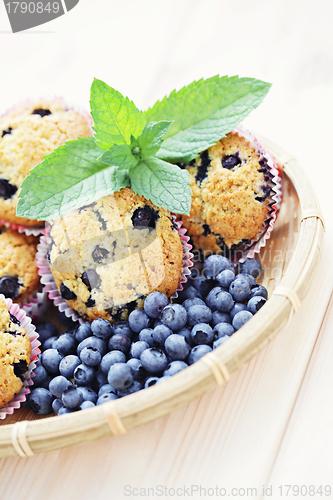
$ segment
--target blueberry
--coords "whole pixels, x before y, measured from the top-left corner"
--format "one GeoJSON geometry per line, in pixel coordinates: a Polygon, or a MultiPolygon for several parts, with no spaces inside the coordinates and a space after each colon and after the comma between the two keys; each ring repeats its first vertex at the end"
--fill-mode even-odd
{"type": "Polygon", "coordinates": [[[245,311],[241,311],[236,314],[233,319],[232,324],[235,329],[236,330],[240,329],[247,321],[253,317],[253,315],[251,312],[247,311],[243,310],[245,311]]]}
{"type": "Polygon", "coordinates": [[[206,151],[202,152],[200,156],[200,163],[198,167],[197,166],[197,171],[195,176],[196,180],[199,184],[207,177],[208,171],[211,161],[208,154],[208,153],[207,149],[206,151]]]}
{"type": "Polygon", "coordinates": [[[230,293],[226,292],[220,287],[214,287],[209,293],[206,299],[206,303],[209,308],[213,311],[217,310],[221,312],[229,312],[232,308],[234,304],[234,301],[230,293]]]}
{"type": "Polygon", "coordinates": [[[0,278],[0,293],[1,293],[7,298],[15,299],[18,296],[20,287],[17,278],[15,278],[7,276],[4,276],[0,278]]]}
{"type": "Polygon", "coordinates": [[[41,350],[44,351],[51,349],[52,349],[53,345],[53,343],[59,338],[57,337],[49,337],[49,338],[45,340],[43,344],[41,346],[41,350]]]}
{"type": "Polygon", "coordinates": [[[47,339],[53,336],[58,336],[58,330],[55,325],[51,323],[43,322],[38,322],[36,325],[36,331],[38,332],[39,336],[39,341],[42,343],[47,339]]]}
{"type": "Polygon", "coordinates": [[[128,354],[130,350],[131,344],[132,343],[128,336],[121,334],[116,334],[112,337],[111,337],[108,344],[109,350],[118,350],[123,352],[126,354],[128,354]]]}
{"type": "Polygon", "coordinates": [[[140,360],[143,366],[148,372],[153,374],[162,373],[165,369],[168,363],[165,353],[161,350],[154,348],[150,348],[144,351],[143,351],[140,357],[140,360]]]}
{"type": "Polygon", "coordinates": [[[49,386],[49,390],[52,394],[54,396],[57,398],[61,399],[61,397],[63,393],[68,387],[72,386],[72,383],[63,376],[61,375],[53,378],[50,382],[49,386]]]}
{"type": "Polygon", "coordinates": [[[152,335],[155,342],[159,345],[164,345],[165,342],[168,337],[173,334],[173,332],[170,328],[165,325],[161,325],[156,327],[153,331],[152,335]]]}
{"type": "Polygon", "coordinates": [[[232,155],[227,155],[222,158],[222,164],[223,168],[230,169],[231,169],[241,164],[241,161],[237,152],[236,154],[232,155]]]}
{"type": "Polygon", "coordinates": [[[52,378],[52,376],[51,375],[47,375],[46,379],[41,383],[40,382],[39,387],[45,388],[45,389],[49,390],[49,383],[51,382],[52,378]]]}
{"type": "Polygon", "coordinates": [[[260,188],[262,193],[261,195],[257,194],[255,197],[255,200],[262,202],[266,200],[267,198],[271,193],[271,187],[268,185],[261,185],[260,188]]]}
{"type": "Polygon", "coordinates": [[[228,269],[234,271],[234,266],[230,260],[220,255],[211,255],[205,260],[204,265],[203,271],[206,278],[211,279],[215,279],[218,274],[223,270],[228,269]]]}
{"type": "Polygon", "coordinates": [[[82,341],[91,336],[92,336],[92,333],[90,324],[86,323],[80,325],[79,326],[74,333],[75,338],[77,342],[78,343],[82,342],[82,341]]]}
{"type": "Polygon", "coordinates": [[[56,398],[52,403],[52,408],[55,413],[58,414],[59,410],[64,407],[63,402],[62,403],[61,399],[56,398]]]}
{"type": "Polygon", "coordinates": [[[77,388],[80,393],[81,391],[81,393],[83,397],[83,401],[89,401],[94,403],[95,404],[97,400],[97,396],[96,392],[91,389],[91,388],[83,386],[77,388]]]}
{"type": "Polygon", "coordinates": [[[89,269],[85,271],[84,271],[81,277],[82,282],[86,285],[89,291],[93,290],[92,289],[92,288],[96,288],[100,285],[101,281],[101,279],[94,269],[89,269]]]}
{"type": "Polygon", "coordinates": [[[231,310],[229,313],[217,311],[214,311],[212,317],[212,321],[211,323],[214,328],[218,323],[230,323],[231,325],[231,321],[230,314],[233,309],[231,309],[231,310]]]}
{"type": "Polygon", "coordinates": [[[74,335],[69,333],[65,333],[61,335],[53,342],[52,347],[53,349],[57,349],[60,353],[66,356],[66,355],[73,354],[76,352],[76,341],[74,335]]]}
{"type": "Polygon", "coordinates": [[[77,354],[80,358],[81,351],[86,347],[92,347],[98,349],[102,356],[106,353],[107,349],[105,341],[101,339],[94,336],[84,339],[77,347],[77,354]]]}
{"type": "Polygon", "coordinates": [[[73,300],[77,297],[75,293],[70,290],[63,282],[60,286],[60,293],[63,299],[68,300],[73,300]]]}
{"type": "Polygon", "coordinates": [[[98,405],[109,402],[110,401],[118,399],[118,397],[116,394],[110,393],[106,393],[98,397],[96,404],[97,405],[98,405]]]}
{"type": "Polygon", "coordinates": [[[94,368],[84,364],[79,364],[74,371],[74,379],[77,385],[81,386],[88,385],[92,382],[95,376],[95,372],[94,368]]]}
{"type": "Polygon", "coordinates": [[[169,357],[173,360],[182,360],[186,359],[190,351],[190,347],[187,343],[184,336],[176,334],[173,334],[166,339],[165,344],[165,350],[169,357]]]}
{"type": "Polygon", "coordinates": [[[90,296],[88,300],[85,303],[86,307],[90,308],[95,306],[96,304],[95,300],[90,296]]]}
{"type": "Polygon", "coordinates": [[[216,340],[221,337],[227,335],[227,336],[231,336],[235,331],[235,330],[231,324],[227,323],[218,323],[214,328],[214,336],[215,340],[216,340]]]}
{"type": "Polygon", "coordinates": [[[196,345],[203,344],[210,344],[213,340],[214,336],[214,332],[212,328],[208,324],[204,323],[200,323],[195,325],[192,329],[191,334],[193,341],[196,345]]]}
{"type": "Polygon", "coordinates": [[[84,400],[82,392],[77,388],[71,385],[71,386],[64,390],[64,391],[61,398],[63,403],[65,407],[70,409],[74,409],[80,406],[84,400]]]}
{"type": "Polygon", "coordinates": [[[34,115],[38,115],[42,117],[42,118],[46,116],[51,115],[51,111],[47,109],[37,108],[39,109],[35,109],[32,114],[34,115]]]}
{"type": "Polygon", "coordinates": [[[162,313],[161,318],[162,323],[169,327],[171,330],[176,331],[182,328],[186,325],[187,319],[187,313],[185,308],[179,304],[170,304],[164,308],[162,313]]]}
{"type": "Polygon", "coordinates": [[[45,350],[42,355],[42,363],[43,365],[50,374],[57,374],[59,371],[59,365],[64,356],[58,351],[57,350],[52,348],[52,349],[45,350]]]}
{"type": "Polygon", "coordinates": [[[97,394],[99,390],[103,385],[107,384],[107,376],[103,371],[99,370],[95,372],[95,377],[93,380],[91,384],[92,389],[93,389],[97,394]]]}
{"type": "Polygon", "coordinates": [[[144,205],[146,206],[138,208],[133,212],[132,218],[131,216],[133,226],[138,229],[144,229],[149,227],[153,229],[156,227],[156,222],[159,217],[158,212],[148,205],[144,205]]]}
{"type": "Polygon", "coordinates": [[[257,283],[255,278],[251,275],[244,272],[237,276],[244,278],[249,284],[251,288],[257,286],[257,283]]]}
{"type": "Polygon", "coordinates": [[[126,356],[122,351],[118,350],[114,350],[104,355],[101,361],[100,367],[102,371],[106,374],[108,374],[110,368],[113,364],[118,363],[126,363],[126,356]]]}
{"type": "Polygon", "coordinates": [[[163,324],[161,320],[159,319],[155,319],[155,321],[153,323],[153,329],[157,327],[156,326],[162,325],[163,324]]]}
{"type": "Polygon", "coordinates": [[[159,317],[163,310],[168,304],[169,302],[168,298],[162,293],[158,292],[153,292],[147,296],[144,302],[144,309],[147,315],[152,318],[159,318],[159,317]]]}
{"type": "Polygon", "coordinates": [[[109,251],[104,248],[97,245],[94,249],[92,253],[92,255],[94,262],[101,264],[108,256],[109,255],[109,251]]]}
{"type": "Polygon", "coordinates": [[[267,289],[263,286],[261,285],[257,285],[257,286],[251,289],[250,295],[250,299],[254,297],[255,296],[260,296],[266,299],[267,301],[268,295],[267,289]]]}
{"type": "Polygon", "coordinates": [[[146,379],[144,386],[144,388],[148,388],[151,387],[157,383],[159,379],[159,377],[150,377],[146,379]]]}
{"type": "Polygon", "coordinates": [[[120,321],[113,325],[113,330],[114,334],[121,334],[125,335],[131,339],[133,338],[133,332],[130,328],[129,323],[126,321],[120,321]]]}
{"type": "Polygon", "coordinates": [[[0,197],[6,199],[10,199],[16,192],[18,188],[15,186],[9,183],[8,180],[4,179],[5,178],[0,178],[0,197]]]}
{"type": "Polygon", "coordinates": [[[243,302],[247,300],[250,294],[250,287],[249,283],[238,275],[238,277],[230,284],[229,288],[229,292],[233,298],[236,302],[243,302]]]}
{"type": "Polygon", "coordinates": [[[194,326],[195,324],[204,323],[210,323],[212,319],[212,312],[210,308],[205,305],[195,305],[191,307],[190,307],[188,311],[188,318],[187,322],[189,326],[194,326]]]}
{"type": "Polygon", "coordinates": [[[75,355],[68,355],[63,358],[60,362],[59,367],[60,374],[69,379],[73,378],[75,369],[81,362],[79,357],[75,355]]]}
{"type": "Polygon", "coordinates": [[[42,365],[38,365],[33,371],[35,375],[36,376],[32,379],[35,386],[39,386],[41,384],[46,380],[47,376],[47,371],[42,365]]]}
{"type": "Polygon", "coordinates": [[[133,374],[132,370],[130,366],[124,363],[116,363],[111,366],[108,375],[108,383],[116,389],[119,390],[124,390],[131,386],[134,380],[133,374]]]}
{"type": "Polygon", "coordinates": [[[137,380],[135,380],[131,386],[127,389],[123,391],[117,391],[118,398],[119,397],[123,397],[127,395],[132,394],[141,390],[142,388],[143,390],[143,385],[137,380]]]}
{"type": "Polygon", "coordinates": [[[30,409],[36,414],[40,415],[44,415],[48,414],[52,412],[52,407],[53,397],[50,391],[46,389],[40,387],[40,388],[33,389],[28,397],[29,405],[30,409]]]}
{"type": "Polygon", "coordinates": [[[83,410],[88,409],[96,406],[95,405],[92,401],[83,401],[80,406],[80,409],[83,410]]]}
{"type": "Polygon", "coordinates": [[[229,314],[230,314],[231,321],[232,321],[235,315],[239,312],[243,310],[247,311],[248,310],[246,305],[242,303],[238,303],[236,302],[234,306],[231,310],[229,314]]]}
{"type": "Polygon", "coordinates": [[[117,393],[117,392],[115,388],[109,384],[104,384],[100,389],[98,393],[98,397],[99,397],[104,394],[109,393],[113,393],[115,396],[117,393]]]}
{"type": "Polygon", "coordinates": [[[219,286],[226,288],[229,288],[230,284],[235,280],[235,275],[233,271],[229,269],[226,269],[222,271],[216,276],[216,281],[218,282],[219,286]]]}
{"type": "Polygon", "coordinates": [[[93,335],[101,339],[106,339],[110,337],[113,333],[113,329],[111,324],[106,320],[101,318],[99,318],[94,320],[91,324],[91,328],[93,335]]]}
{"type": "Polygon", "coordinates": [[[213,349],[215,349],[221,345],[230,338],[228,335],[223,335],[225,336],[220,337],[216,340],[214,341],[213,345],[213,349]]]}
{"type": "Polygon", "coordinates": [[[156,346],[156,343],[153,337],[153,329],[149,328],[145,328],[139,332],[139,341],[143,341],[149,344],[150,347],[152,347],[156,346]]]}
{"type": "Polygon", "coordinates": [[[197,361],[203,356],[208,353],[212,351],[212,348],[207,345],[196,345],[191,351],[188,358],[188,364],[190,365],[197,361]]]}
{"type": "Polygon", "coordinates": [[[258,278],[261,273],[262,269],[261,263],[258,260],[254,259],[247,259],[242,264],[241,262],[239,266],[240,268],[240,273],[246,273],[251,275],[255,278],[258,278]]]}
{"type": "Polygon", "coordinates": [[[11,135],[11,133],[13,129],[14,128],[10,127],[7,129],[2,131],[2,138],[6,135],[11,135]]]}
{"type": "Polygon", "coordinates": [[[130,328],[133,332],[138,333],[142,330],[146,328],[150,328],[150,326],[152,322],[151,318],[146,314],[144,310],[140,309],[134,309],[130,314],[128,319],[130,328]]]}
{"type": "Polygon", "coordinates": [[[194,345],[191,334],[191,329],[187,327],[183,327],[183,328],[177,331],[177,334],[183,336],[190,347],[193,347],[194,345]]]}
{"type": "Polygon", "coordinates": [[[17,317],[10,313],[9,314],[11,323],[12,322],[20,326],[21,323],[20,322],[17,317]]]}
{"type": "Polygon", "coordinates": [[[156,383],[158,384],[167,380],[170,379],[170,375],[168,375],[160,377],[156,383]]]}
{"type": "Polygon", "coordinates": [[[171,376],[188,367],[188,366],[185,362],[180,360],[177,360],[170,363],[169,363],[165,370],[163,374],[163,376],[171,376]]]}
{"type": "Polygon", "coordinates": [[[185,300],[182,304],[182,305],[186,310],[187,312],[192,306],[197,305],[205,305],[205,302],[201,299],[197,297],[193,297],[195,298],[190,298],[185,300]]]}
{"type": "Polygon", "coordinates": [[[73,409],[67,408],[64,406],[63,407],[59,409],[58,413],[58,417],[59,416],[66,414],[72,413],[76,411],[77,411],[77,409],[73,409]]]}
{"type": "Polygon", "coordinates": [[[101,354],[96,348],[89,346],[90,347],[85,347],[81,352],[80,357],[81,361],[86,365],[91,366],[96,366],[100,363],[102,358],[101,354]]]}
{"type": "Polygon", "coordinates": [[[141,355],[142,352],[150,347],[150,345],[145,341],[139,340],[139,341],[132,343],[130,353],[131,357],[139,359],[141,355]]]}
{"type": "Polygon", "coordinates": [[[193,279],[193,285],[202,296],[206,296],[212,288],[213,288],[214,284],[213,280],[209,280],[204,276],[199,276],[195,279],[193,279]]]}
{"type": "Polygon", "coordinates": [[[136,380],[144,378],[146,375],[146,370],[144,369],[140,360],[136,358],[133,358],[127,361],[127,365],[129,365],[132,370],[135,381],[136,380]]]}
{"type": "Polygon", "coordinates": [[[247,306],[248,310],[253,314],[254,314],[266,303],[266,299],[264,297],[258,296],[254,296],[248,301],[247,306]]]}
{"type": "Polygon", "coordinates": [[[190,285],[182,290],[183,291],[178,292],[178,300],[182,302],[188,299],[197,298],[203,299],[201,294],[194,286],[190,285]]]}

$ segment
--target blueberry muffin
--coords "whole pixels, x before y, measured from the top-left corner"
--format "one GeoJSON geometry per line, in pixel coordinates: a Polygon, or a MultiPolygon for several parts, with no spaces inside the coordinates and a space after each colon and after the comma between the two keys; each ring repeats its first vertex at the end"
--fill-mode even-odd
{"type": "Polygon", "coordinates": [[[0,218],[8,222],[29,226],[41,226],[43,222],[16,216],[16,210],[18,190],[23,180],[28,174],[31,169],[43,160],[43,156],[50,154],[57,147],[63,145],[66,141],[91,135],[90,129],[87,120],[79,113],[66,107],[60,100],[50,101],[42,100],[25,104],[4,115],[0,120],[0,218]]]}
{"type": "Polygon", "coordinates": [[[129,312],[135,308],[143,307],[143,298],[153,291],[160,291],[169,297],[175,292],[181,278],[183,253],[181,238],[169,212],[162,208],[158,208],[144,198],[137,195],[128,187],[112,195],[105,196],[98,201],[74,211],[54,222],[50,229],[50,238],[49,261],[54,278],[61,295],[78,314],[86,319],[104,318],[110,321],[127,319],[129,312]]]}
{"type": "Polygon", "coordinates": [[[38,242],[38,238],[21,234],[14,230],[3,228],[0,237],[0,293],[16,302],[21,302],[30,298],[33,292],[37,291],[39,284],[38,270],[36,264],[36,255],[38,242]]]}
{"type": "Polygon", "coordinates": [[[25,329],[20,326],[20,322],[15,317],[11,315],[8,308],[3,300],[0,300],[0,408],[13,399],[14,396],[20,391],[23,386],[25,373],[28,371],[31,357],[31,344],[28,334],[25,329]]]}
{"type": "Polygon", "coordinates": [[[269,170],[265,159],[261,159],[248,141],[236,132],[231,132],[186,166],[179,165],[188,170],[191,176],[192,202],[190,216],[180,215],[196,250],[203,249],[213,253],[237,249],[256,237],[260,231],[267,217],[269,208],[269,198],[271,194],[271,182],[268,174],[269,170]]]}

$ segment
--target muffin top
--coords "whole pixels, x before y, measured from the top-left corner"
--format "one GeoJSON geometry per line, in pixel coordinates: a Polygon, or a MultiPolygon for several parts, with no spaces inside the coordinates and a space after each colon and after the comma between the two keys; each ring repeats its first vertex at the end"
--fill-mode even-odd
{"type": "Polygon", "coordinates": [[[28,371],[31,355],[31,344],[28,334],[25,329],[20,326],[20,322],[15,317],[10,314],[9,310],[4,301],[0,299],[0,408],[7,403],[20,391],[23,385],[25,373],[28,371]]]}
{"type": "Polygon", "coordinates": [[[0,122],[0,217],[6,221],[29,226],[40,225],[44,223],[16,216],[16,209],[18,190],[23,180],[28,174],[31,169],[43,160],[43,156],[50,154],[54,149],[62,145],[67,141],[82,137],[91,136],[90,128],[86,117],[72,109],[68,109],[61,100],[40,100],[27,103],[14,109],[1,117],[0,122]]]}
{"type": "Polygon", "coordinates": [[[100,317],[108,319],[124,319],[133,308],[141,306],[143,298],[153,291],[160,291],[169,296],[175,292],[180,281],[183,262],[183,249],[180,236],[169,212],[155,206],[144,198],[137,195],[129,188],[124,188],[118,192],[104,197],[96,202],[76,210],[56,221],[51,227],[50,232],[51,242],[49,258],[52,272],[62,297],[82,316],[91,320],[100,317]]]}

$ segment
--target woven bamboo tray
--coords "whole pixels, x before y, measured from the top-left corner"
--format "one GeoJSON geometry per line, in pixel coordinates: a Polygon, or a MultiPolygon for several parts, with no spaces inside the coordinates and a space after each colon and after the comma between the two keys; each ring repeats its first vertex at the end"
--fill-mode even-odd
{"type": "Polygon", "coordinates": [[[297,312],[301,302],[307,293],[313,280],[323,247],[324,223],[316,199],[309,182],[295,159],[271,142],[261,138],[262,142],[277,160],[284,172],[284,197],[280,213],[271,238],[261,252],[263,271],[262,284],[268,289],[269,299],[263,308],[225,343],[193,365],[179,373],[163,384],[159,384],[129,396],[90,409],[59,417],[37,417],[31,412],[22,409],[15,412],[0,425],[0,457],[21,455],[27,456],[85,443],[115,435],[123,434],[131,429],[167,414],[220,385],[224,383],[271,340],[288,322],[293,313],[297,312]]]}

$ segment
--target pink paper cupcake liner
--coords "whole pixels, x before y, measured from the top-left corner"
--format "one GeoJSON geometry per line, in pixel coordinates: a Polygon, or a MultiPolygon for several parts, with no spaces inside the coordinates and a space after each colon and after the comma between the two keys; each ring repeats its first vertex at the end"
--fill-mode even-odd
{"type": "Polygon", "coordinates": [[[271,193],[268,199],[268,204],[269,208],[266,219],[261,229],[256,236],[242,251],[240,256],[236,254],[235,262],[242,262],[248,258],[254,258],[266,244],[271,235],[280,207],[282,199],[282,178],[280,170],[274,158],[265,149],[253,135],[251,132],[244,130],[240,127],[236,127],[235,132],[249,142],[251,147],[255,149],[256,153],[259,157],[259,161],[264,160],[268,168],[267,175],[269,175],[269,184],[271,188],[271,193]]]}
{"type": "MultiPolygon", "coordinates": [[[[41,99],[50,101],[51,100],[55,100],[60,102],[67,108],[72,109],[80,114],[86,121],[89,127],[91,134],[93,134],[92,126],[93,122],[92,118],[89,112],[73,103],[62,98],[57,96],[46,96],[42,98],[31,99],[27,99],[20,102],[16,105],[8,109],[5,113],[0,116],[2,118],[19,107],[27,104],[32,103],[41,99]]],[[[39,236],[45,234],[45,225],[36,227],[37,226],[26,226],[10,222],[0,219],[0,226],[4,226],[16,230],[20,233],[23,233],[27,235],[39,236]]]]}
{"type": "MultiPolygon", "coordinates": [[[[77,321],[81,324],[86,323],[67,303],[61,296],[54,280],[47,258],[47,254],[49,245],[47,236],[41,236],[39,244],[37,248],[37,265],[43,286],[45,291],[48,295],[49,299],[53,301],[54,305],[69,318],[73,321],[77,321]]],[[[180,235],[183,248],[183,265],[180,282],[176,291],[170,298],[176,298],[178,295],[178,291],[183,290],[183,284],[187,282],[187,277],[191,272],[189,268],[193,265],[191,260],[193,256],[191,252],[192,246],[188,242],[190,238],[186,234],[187,230],[182,227],[182,221],[176,221],[176,216],[172,215],[174,224],[175,224],[180,235]]]]}
{"type": "Polygon", "coordinates": [[[18,319],[21,325],[27,332],[29,336],[32,348],[31,359],[28,369],[28,371],[25,376],[24,385],[20,391],[13,399],[0,409],[0,419],[5,419],[7,415],[13,414],[14,410],[20,408],[21,404],[26,401],[26,397],[30,392],[30,386],[34,384],[32,378],[34,375],[33,370],[36,366],[36,362],[39,354],[40,354],[38,335],[33,324],[32,325],[31,319],[27,316],[25,311],[21,308],[9,298],[6,298],[0,293],[0,299],[4,301],[9,309],[10,313],[18,319]]]}

